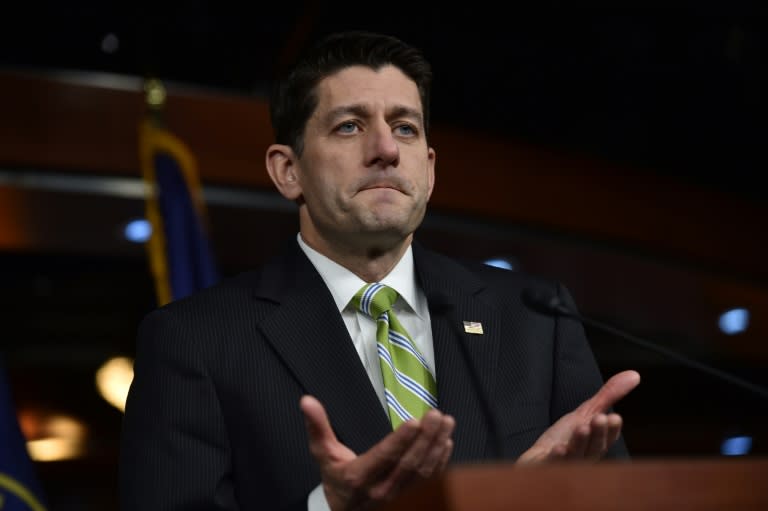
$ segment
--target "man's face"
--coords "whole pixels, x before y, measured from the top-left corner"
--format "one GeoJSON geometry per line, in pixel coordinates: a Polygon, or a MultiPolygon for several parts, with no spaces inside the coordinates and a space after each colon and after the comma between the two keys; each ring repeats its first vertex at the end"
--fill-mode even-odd
{"type": "Polygon", "coordinates": [[[318,249],[331,244],[337,246],[356,246],[385,249],[410,237],[422,220],[434,183],[435,152],[427,146],[424,130],[421,101],[416,84],[393,65],[376,70],[354,65],[322,80],[317,86],[318,106],[306,124],[304,151],[296,163],[296,176],[303,200],[300,210],[301,231],[303,238],[318,249]]]}

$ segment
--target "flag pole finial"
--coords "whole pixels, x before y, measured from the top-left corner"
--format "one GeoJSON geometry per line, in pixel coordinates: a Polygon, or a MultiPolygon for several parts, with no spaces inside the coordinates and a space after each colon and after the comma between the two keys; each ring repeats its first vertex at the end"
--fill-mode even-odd
{"type": "Polygon", "coordinates": [[[144,87],[146,104],[151,110],[159,110],[163,108],[166,98],[166,89],[160,80],[153,78],[146,80],[144,87]]]}

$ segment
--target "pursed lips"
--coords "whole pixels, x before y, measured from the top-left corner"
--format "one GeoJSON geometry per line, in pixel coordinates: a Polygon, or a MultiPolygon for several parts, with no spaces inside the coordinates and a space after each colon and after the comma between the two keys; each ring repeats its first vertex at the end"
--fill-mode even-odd
{"type": "Polygon", "coordinates": [[[365,185],[358,190],[362,191],[376,189],[391,189],[405,194],[402,188],[398,184],[394,182],[387,181],[385,182],[377,182],[365,185]]]}

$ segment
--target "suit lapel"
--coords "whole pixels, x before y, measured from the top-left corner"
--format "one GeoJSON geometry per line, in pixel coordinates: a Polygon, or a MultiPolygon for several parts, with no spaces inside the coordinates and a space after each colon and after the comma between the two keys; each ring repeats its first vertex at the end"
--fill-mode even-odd
{"type": "Polygon", "coordinates": [[[454,461],[468,461],[486,459],[491,455],[496,433],[492,407],[496,365],[501,337],[499,316],[494,313],[493,304],[486,303],[483,298],[483,284],[465,269],[447,258],[431,253],[414,243],[414,258],[420,283],[429,300],[437,378],[439,408],[456,418],[456,427],[454,438],[454,461]],[[484,333],[480,334],[465,331],[464,321],[480,323],[484,333]]]}
{"type": "MultiPolygon", "coordinates": [[[[364,452],[390,432],[391,426],[359,358],[330,293],[316,270],[295,243],[278,259],[267,265],[254,290],[255,300],[272,302],[277,306],[257,326],[305,390],[323,403],[339,440],[358,453],[364,452]]],[[[493,403],[493,384],[501,335],[499,319],[492,305],[483,300],[483,284],[465,269],[449,259],[427,251],[414,242],[414,262],[419,282],[429,301],[440,409],[456,418],[454,461],[469,461],[487,459],[492,450],[493,420],[484,402],[493,403]],[[465,332],[463,321],[479,322],[484,330],[482,335],[465,332]]]]}
{"type": "Polygon", "coordinates": [[[279,305],[258,326],[307,393],[317,398],[324,406],[339,440],[357,453],[362,453],[391,431],[391,427],[351,340],[331,295],[320,276],[295,243],[294,247],[266,269],[262,281],[255,290],[256,299],[273,301],[279,305]]]}

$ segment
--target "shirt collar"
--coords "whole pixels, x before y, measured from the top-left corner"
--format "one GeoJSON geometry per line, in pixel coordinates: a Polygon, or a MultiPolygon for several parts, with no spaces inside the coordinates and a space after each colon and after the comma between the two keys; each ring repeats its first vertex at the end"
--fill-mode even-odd
{"type": "MultiPolygon", "coordinates": [[[[308,246],[298,233],[297,240],[299,245],[320,274],[330,291],[339,311],[344,310],[352,298],[366,282],[344,267],[308,246]]],[[[395,289],[403,301],[421,318],[425,318],[426,301],[419,299],[413,260],[412,247],[409,245],[406,251],[392,270],[379,282],[395,289]]]]}

